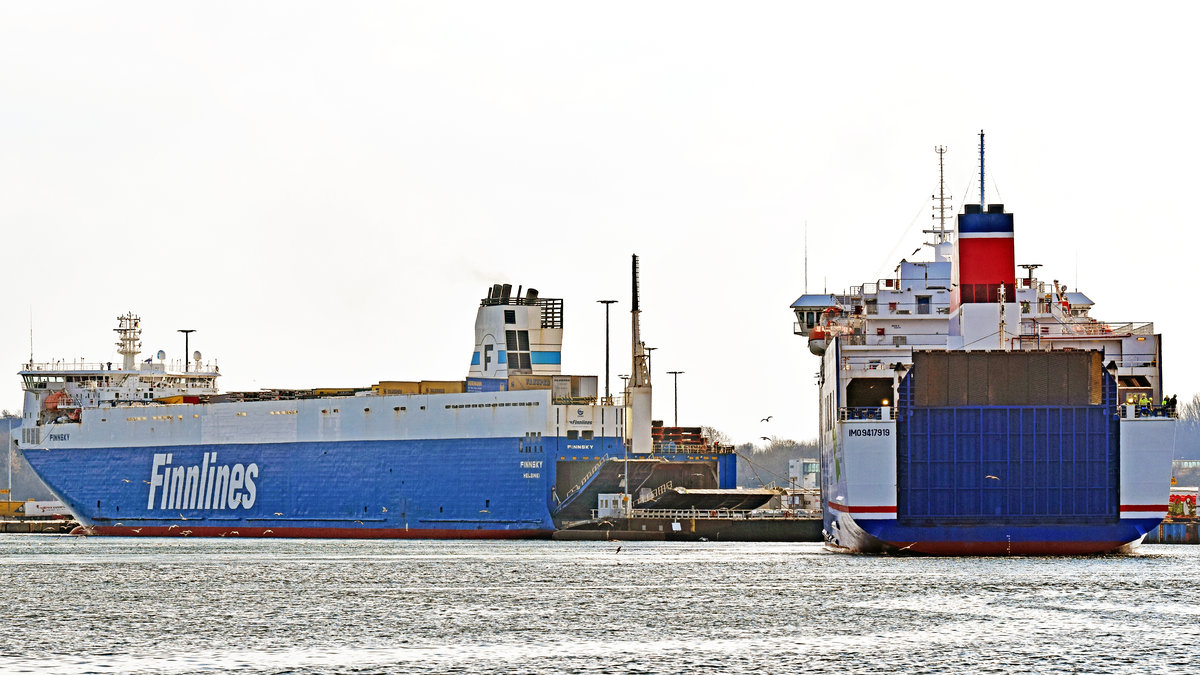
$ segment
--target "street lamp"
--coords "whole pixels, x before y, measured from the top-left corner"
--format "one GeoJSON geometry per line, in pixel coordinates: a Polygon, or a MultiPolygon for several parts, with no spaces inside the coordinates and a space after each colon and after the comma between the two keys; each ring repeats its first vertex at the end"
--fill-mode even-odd
{"type": "Polygon", "coordinates": [[[612,402],[609,384],[610,364],[609,331],[609,313],[610,305],[617,302],[616,300],[598,300],[597,302],[603,304],[605,308],[606,330],[605,355],[605,404],[611,406],[612,402]]]}
{"type": "Polygon", "coordinates": [[[684,373],[684,371],[668,371],[668,374],[674,375],[674,391],[675,415],[674,426],[678,427],[678,375],[684,373]]]}
{"type": "Polygon", "coordinates": [[[177,332],[182,332],[185,336],[185,343],[184,358],[183,358],[185,369],[185,373],[188,372],[188,367],[189,353],[188,340],[191,332],[195,332],[195,329],[177,329],[177,332]]]}

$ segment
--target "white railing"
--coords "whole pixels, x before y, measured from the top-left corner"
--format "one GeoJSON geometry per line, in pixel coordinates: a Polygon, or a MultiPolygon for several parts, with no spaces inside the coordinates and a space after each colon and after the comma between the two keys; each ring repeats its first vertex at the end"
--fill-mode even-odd
{"type": "MultiPolygon", "coordinates": [[[[760,509],[756,510],[736,509],[717,509],[709,510],[692,508],[690,509],[633,509],[630,513],[630,518],[687,519],[761,520],[769,520],[807,518],[819,517],[819,512],[803,510],[774,510],[760,509]]],[[[593,509],[591,512],[593,521],[599,518],[599,510],[593,509]]]]}
{"type": "Polygon", "coordinates": [[[638,500],[638,504],[655,501],[659,497],[665,493],[673,489],[673,481],[668,481],[668,482],[660,486],[651,492],[649,496],[643,499],[638,500]]]}
{"type": "Polygon", "coordinates": [[[890,407],[842,407],[838,409],[838,421],[879,421],[884,422],[891,421],[892,415],[890,407]]]}
{"type": "Polygon", "coordinates": [[[1086,322],[1074,322],[1066,321],[1059,323],[1048,323],[1022,324],[1021,337],[1052,336],[1099,336],[1104,337],[1128,335],[1153,335],[1153,322],[1129,322],[1119,323],[1090,321],[1086,322]]]}
{"type": "MultiPolygon", "coordinates": [[[[27,371],[59,372],[74,371],[137,372],[148,372],[141,370],[141,366],[147,365],[153,365],[173,374],[184,372],[184,362],[180,360],[174,360],[169,362],[153,361],[147,364],[143,360],[135,364],[135,368],[129,371],[122,370],[122,361],[96,362],[89,362],[81,360],[67,360],[63,359],[46,362],[23,363],[22,370],[27,371]]],[[[198,365],[193,361],[189,361],[187,366],[188,372],[201,373],[214,373],[219,372],[218,363],[214,360],[207,362],[202,362],[198,365]]],[[[156,370],[151,372],[164,372],[164,370],[156,370]]]]}
{"type": "Polygon", "coordinates": [[[1172,410],[1166,406],[1153,405],[1121,404],[1118,408],[1120,418],[1124,419],[1143,418],[1178,418],[1177,410],[1172,410]]]}

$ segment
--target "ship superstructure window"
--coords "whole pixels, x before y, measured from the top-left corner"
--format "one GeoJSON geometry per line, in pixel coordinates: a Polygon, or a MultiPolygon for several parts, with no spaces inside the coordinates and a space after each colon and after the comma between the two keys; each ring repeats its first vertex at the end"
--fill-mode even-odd
{"type": "Polygon", "coordinates": [[[531,370],[531,364],[529,334],[527,330],[506,330],[507,363],[510,370],[531,370]]]}
{"type": "Polygon", "coordinates": [[[917,306],[917,314],[931,314],[931,296],[916,296],[917,306]]]}
{"type": "Polygon", "coordinates": [[[504,310],[504,324],[516,324],[515,315],[515,310],[504,310]]]}
{"type": "Polygon", "coordinates": [[[878,313],[878,301],[875,299],[867,299],[865,302],[866,314],[870,315],[874,315],[878,313]]]}

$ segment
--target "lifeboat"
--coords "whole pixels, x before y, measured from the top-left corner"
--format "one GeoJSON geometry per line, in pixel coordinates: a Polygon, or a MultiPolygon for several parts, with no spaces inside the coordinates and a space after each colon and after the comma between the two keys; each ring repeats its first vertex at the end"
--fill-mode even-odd
{"type": "Polygon", "coordinates": [[[842,310],[835,306],[830,306],[821,312],[821,318],[817,326],[810,330],[808,338],[808,346],[811,353],[819,356],[825,354],[832,331],[831,328],[834,320],[841,315],[842,310]]]}
{"type": "Polygon", "coordinates": [[[817,326],[810,330],[808,337],[808,347],[811,353],[819,356],[824,354],[828,346],[829,333],[823,327],[817,326]]]}
{"type": "Polygon", "coordinates": [[[70,400],[68,395],[64,392],[60,391],[55,391],[47,395],[43,403],[43,410],[49,411],[56,410],[62,405],[69,404],[70,400]]]}

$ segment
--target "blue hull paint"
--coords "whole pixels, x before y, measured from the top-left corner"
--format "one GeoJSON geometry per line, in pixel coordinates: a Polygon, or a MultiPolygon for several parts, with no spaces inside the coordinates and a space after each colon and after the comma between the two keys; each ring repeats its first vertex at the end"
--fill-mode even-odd
{"type": "Polygon", "coordinates": [[[855,520],[856,524],[867,534],[882,541],[901,546],[920,541],[947,543],[1040,542],[1107,542],[1111,541],[1132,542],[1137,540],[1156,526],[1161,518],[1145,519],[1124,519],[1108,524],[1048,524],[1010,525],[956,525],[917,527],[899,525],[896,520],[855,520]]]}
{"type": "Polygon", "coordinates": [[[231,528],[274,530],[293,536],[397,536],[409,531],[415,536],[545,536],[554,530],[550,512],[555,463],[540,446],[526,447],[520,437],[405,441],[309,442],[265,444],[192,445],[159,447],[30,450],[24,453],[35,470],[86,526],[114,532],[146,527],[148,531],[174,526],[201,534],[218,534],[231,528]],[[203,487],[197,482],[172,484],[173,467],[196,467],[193,475],[208,474],[203,487]],[[215,478],[217,467],[241,465],[241,486],[215,478]],[[170,464],[155,470],[155,455],[170,454],[170,464]],[[222,492],[228,497],[222,509],[213,494],[222,492]],[[197,494],[184,504],[184,491],[197,494]],[[239,504],[231,508],[234,494],[239,504]]]}
{"type": "Polygon", "coordinates": [[[1103,524],[1084,525],[1043,523],[1024,525],[986,525],[904,526],[891,519],[855,519],[852,515],[825,509],[825,530],[830,544],[836,549],[867,553],[907,552],[941,555],[1049,555],[1094,554],[1125,551],[1136,544],[1162,520],[1158,517],[1129,519],[1103,524]]]}

